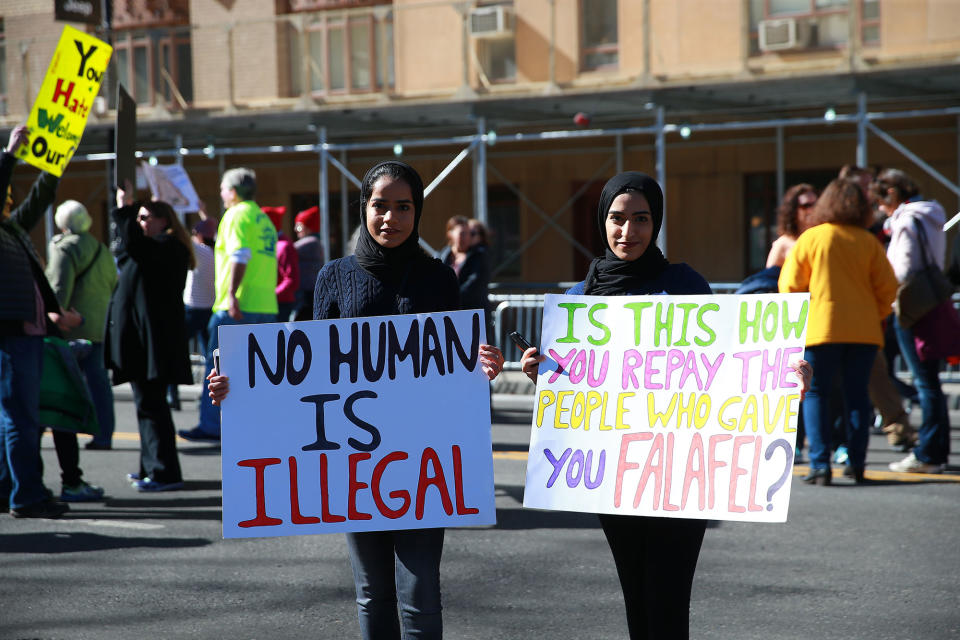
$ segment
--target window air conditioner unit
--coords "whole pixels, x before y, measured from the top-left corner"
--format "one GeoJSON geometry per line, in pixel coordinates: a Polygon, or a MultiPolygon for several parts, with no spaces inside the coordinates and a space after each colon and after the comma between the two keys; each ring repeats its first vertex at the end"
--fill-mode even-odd
{"type": "Polygon", "coordinates": [[[469,18],[470,35],[477,38],[494,38],[512,36],[514,31],[514,15],[512,6],[500,5],[475,8],[471,10],[469,18]]]}
{"type": "Polygon", "coordinates": [[[759,41],[759,50],[764,51],[782,51],[802,49],[810,47],[811,27],[810,20],[794,18],[783,18],[760,21],[758,29],[759,41]]]}

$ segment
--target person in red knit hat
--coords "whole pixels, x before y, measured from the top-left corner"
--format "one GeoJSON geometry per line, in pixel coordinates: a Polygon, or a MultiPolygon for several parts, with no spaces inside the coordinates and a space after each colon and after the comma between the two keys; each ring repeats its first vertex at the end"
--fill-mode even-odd
{"type": "Polygon", "coordinates": [[[277,246],[276,244],[278,272],[276,291],[278,307],[278,321],[284,322],[292,319],[293,312],[296,305],[296,295],[300,287],[300,260],[293,242],[282,232],[282,220],[286,213],[286,207],[282,206],[273,207],[265,206],[260,209],[268,215],[277,231],[277,246]]]}
{"type": "Polygon", "coordinates": [[[295,319],[300,320],[309,320],[313,318],[313,309],[314,289],[318,273],[324,262],[323,248],[319,235],[319,206],[314,206],[298,213],[295,219],[295,232],[298,238],[294,245],[299,256],[301,275],[295,319]]]}

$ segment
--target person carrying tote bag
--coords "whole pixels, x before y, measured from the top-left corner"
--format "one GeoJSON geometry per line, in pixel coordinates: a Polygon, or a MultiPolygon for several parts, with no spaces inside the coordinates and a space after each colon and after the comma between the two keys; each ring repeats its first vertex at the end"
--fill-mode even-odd
{"type": "MultiPolygon", "coordinates": [[[[918,187],[904,172],[892,168],[881,172],[871,187],[871,192],[877,201],[881,211],[890,217],[887,221],[891,234],[887,255],[898,281],[903,285],[916,275],[931,267],[941,271],[945,251],[944,210],[938,202],[921,199],[918,187]]],[[[902,460],[888,465],[892,471],[912,473],[940,473],[948,458],[950,430],[946,399],[942,391],[939,378],[940,358],[921,359],[916,346],[915,325],[898,315],[894,321],[894,328],[901,353],[912,374],[918,390],[923,415],[915,448],[902,460]]],[[[949,301],[949,293],[936,302],[949,301]]]]}
{"type": "Polygon", "coordinates": [[[951,297],[954,287],[945,275],[939,265],[928,257],[926,248],[929,244],[922,225],[912,218],[920,252],[921,268],[908,274],[898,289],[894,307],[899,324],[906,328],[912,327],[920,320],[951,297]]]}

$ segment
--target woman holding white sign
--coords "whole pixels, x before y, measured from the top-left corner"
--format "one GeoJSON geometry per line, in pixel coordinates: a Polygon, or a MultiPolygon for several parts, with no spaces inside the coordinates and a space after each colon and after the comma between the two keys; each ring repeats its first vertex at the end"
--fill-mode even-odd
{"type": "MultiPolygon", "coordinates": [[[[352,318],[460,310],[459,286],[454,271],[420,249],[418,229],[424,198],[422,180],[413,168],[400,161],[381,162],[367,172],[361,186],[361,228],[355,254],[327,263],[318,274],[314,298],[314,319],[352,318]]],[[[444,537],[443,528],[347,533],[347,540],[354,574],[360,627],[364,640],[396,639],[403,638],[441,639],[442,627],[439,569],[444,537]]],[[[503,357],[498,348],[483,343],[479,347],[479,363],[491,381],[502,369],[503,357]]],[[[228,378],[210,373],[210,396],[217,404],[227,396],[228,378]]]]}
{"type": "MultiPolygon", "coordinates": [[[[694,575],[707,520],[599,514],[600,522],[613,555],[624,596],[630,639],[661,638],[681,639],[689,637],[689,604],[694,575]]],[[[604,185],[597,212],[597,226],[607,245],[604,255],[592,261],[585,280],[566,292],[575,295],[695,295],[712,293],[709,285],[701,275],[684,263],[670,264],[655,244],[663,221],[663,196],[660,186],[647,174],[627,171],[616,176],[604,185]]],[[[545,359],[534,347],[524,351],[521,363],[523,371],[536,383],[539,366],[545,359]]],[[[800,362],[798,371],[805,380],[806,363],[800,362]]]]}

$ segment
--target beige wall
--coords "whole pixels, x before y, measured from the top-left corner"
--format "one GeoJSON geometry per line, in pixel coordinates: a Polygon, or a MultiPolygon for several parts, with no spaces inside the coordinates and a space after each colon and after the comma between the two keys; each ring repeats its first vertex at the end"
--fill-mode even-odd
{"type": "Polygon", "coordinates": [[[416,94],[441,90],[453,91],[462,85],[463,63],[463,20],[460,13],[452,6],[434,5],[416,6],[423,4],[420,0],[396,0],[394,17],[395,67],[396,89],[397,94],[411,93],[416,94]]]}
{"type": "Polygon", "coordinates": [[[215,0],[191,0],[189,11],[193,28],[191,41],[193,62],[195,102],[198,106],[221,103],[229,98],[231,73],[233,81],[233,99],[238,102],[262,100],[279,97],[281,89],[277,79],[283,75],[278,72],[278,32],[275,21],[275,3],[262,0],[235,0],[226,3],[215,0]],[[231,37],[233,55],[231,60],[231,37]],[[226,29],[232,25],[232,32],[226,29]]]}
{"type": "MultiPolygon", "coordinates": [[[[24,120],[31,107],[43,80],[65,23],[53,22],[52,17],[52,3],[41,0],[3,0],[0,4],[0,15],[3,19],[6,49],[8,113],[18,120],[24,120]]],[[[83,25],[73,24],[72,26],[83,29],[83,25]]]]}
{"type": "MultiPolygon", "coordinates": [[[[739,0],[713,0],[707,3],[696,0],[650,0],[651,36],[651,73],[655,76],[712,76],[738,73],[742,68],[741,39],[744,3],[739,0]]],[[[642,21],[641,2],[622,4],[620,31],[622,44],[632,37],[624,32],[633,24],[640,25],[642,21]]],[[[636,57],[634,46],[627,50],[632,54],[622,61],[621,68],[641,70],[641,66],[633,62],[636,57]]],[[[637,38],[637,43],[642,43],[642,38],[637,38]]]]}

